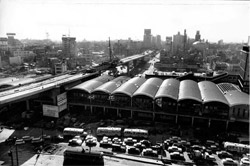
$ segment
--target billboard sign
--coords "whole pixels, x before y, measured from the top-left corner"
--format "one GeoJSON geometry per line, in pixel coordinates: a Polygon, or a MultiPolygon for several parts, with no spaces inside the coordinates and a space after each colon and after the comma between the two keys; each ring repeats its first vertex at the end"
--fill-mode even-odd
{"type": "Polygon", "coordinates": [[[58,107],[58,111],[60,112],[66,109],[67,109],[67,102],[64,103],[59,106],[58,107]]]}
{"type": "Polygon", "coordinates": [[[59,106],[63,105],[63,104],[67,103],[67,99],[65,99],[60,101],[56,104],[59,106]]]}
{"type": "Polygon", "coordinates": [[[62,101],[66,99],[67,99],[67,97],[66,92],[63,93],[58,95],[57,98],[57,105],[63,104],[64,103],[60,101],[62,101]]]}
{"type": "Polygon", "coordinates": [[[54,117],[58,118],[59,116],[59,111],[58,106],[51,105],[47,105],[43,104],[43,115],[45,116],[54,117]]]}

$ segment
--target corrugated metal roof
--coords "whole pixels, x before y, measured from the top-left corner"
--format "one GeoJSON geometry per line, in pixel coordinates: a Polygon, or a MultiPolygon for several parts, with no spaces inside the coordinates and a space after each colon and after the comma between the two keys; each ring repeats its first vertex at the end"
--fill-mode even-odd
{"type": "Polygon", "coordinates": [[[94,90],[93,89],[93,93],[96,92],[100,91],[106,93],[110,94],[111,93],[116,89],[119,88],[119,87],[130,79],[131,79],[130,77],[122,76],[116,78],[115,79],[108,82],[98,87],[94,90]]]}
{"type": "Polygon", "coordinates": [[[170,78],[171,79],[167,79],[163,81],[160,87],[155,96],[155,98],[159,98],[164,97],[173,98],[171,99],[177,100],[178,98],[179,91],[180,81],[176,79],[170,78]]]}
{"type": "Polygon", "coordinates": [[[221,83],[217,84],[217,87],[224,93],[230,91],[236,90],[241,91],[238,85],[237,85],[230,83],[221,83]]]}
{"type": "Polygon", "coordinates": [[[163,81],[162,79],[156,78],[150,78],[140,86],[141,87],[137,89],[133,95],[133,97],[140,95],[148,96],[149,97],[153,99],[154,99],[155,95],[157,92],[159,88],[163,81]]]}
{"type": "Polygon", "coordinates": [[[198,83],[192,80],[184,80],[180,82],[179,91],[179,95],[178,99],[179,101],[181,100],[190,99],[195,100],[199,102],[202,102],[200,91],[198,85],[198,83]]]}
{"type": "Polygon", "coordinates": [[[225,104],[228,105],[228,103],[225,97],[218,87],[217,88],[216,84],[210,81],[202,81],[198,83],[198,84],[200,91],[202,97],[203,103],[212,102],[220,102],[225,104]]]}
{"type": "Polygon", "coordinates": [[[249,95],[243,92],[237,91],[230,91],[224,94],[224,95],[228,102],[230,107],[232,106],[239,105],[249,105],[249,95]]]}
{"type": "Polygon", "coordinates": [[[71,89],[71,90],[76,89],[82,90],[88,92],[86,93],[90,93],[95,89],[105,83],[113,79],[114,79],[114,77],[107,75],[104,75],[100,76],[91,80],[84,82],[83,83],[76,86],[72,88],[71,89]]]}
{"type": "Polygon", "coordinates": [[[135,77],[131,79],[118,88],[114,91],[113,91],[112,95],[113,94],[121,93],[129,96],[132,97],[133,93],[147,80],[143,77],[135,77]]]}

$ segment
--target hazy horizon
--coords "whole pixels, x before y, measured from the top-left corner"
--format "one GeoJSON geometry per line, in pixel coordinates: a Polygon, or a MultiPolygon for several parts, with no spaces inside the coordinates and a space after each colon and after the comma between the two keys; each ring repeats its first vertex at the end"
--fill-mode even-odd
{"type": "Polygon", "coordinates": [[[196,31],[199,30],[202,38],[211,42],[217,42],[222,39],[226,43],[232,42],[237,43],[247,42],[248,36],[250,36],[250,24],[248,20],[250,20],[250,5],[248,1],[225,1],[221,0],[213,1],[190,1],[142,0],[105,0],[101,1],[95,0],[73,0],[69,1],[65,0],[0,0],[0,37],[6,37],[6,33],[16,33],[15,39],[30,39],[39,40],[48,38],[53,41],[61,41],[62,35],[69,35],[76,38],[77,41],[82,41],[85,39],[88,41],[107,41],[109,36],[112,40],[121,39],[143,40],[144,29],[151,29],[152,35],[161,35],[162,41],[165,41],[166,36],[172,36],[180,32],[182,35],[186,29],[188,37],[194,38],[196,31]]]}

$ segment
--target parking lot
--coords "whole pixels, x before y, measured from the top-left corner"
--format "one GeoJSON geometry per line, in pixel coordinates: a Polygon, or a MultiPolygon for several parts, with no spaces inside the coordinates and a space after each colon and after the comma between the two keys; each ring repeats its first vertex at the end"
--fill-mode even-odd
{"type": "MultiPolygon", "coordinates": [[[[146,129],[150,132],[148,139],[151,143],[151,147],[147,147],[153,150],[157,150],[156,146],[160,146],[161,150],[155,157],[149,156],[145,157],[142,152],[138,153],[130,153],[129,150],[133,145],[126,145],[126,152],[115,152],[115,155],[106,157],[105,162],[108,163],[116,161],[115,157],[119,158],[118,163],[122,162],[121,157],[125,158],[128,157],[127,162],[138,162],[146,158],[155,161],[159,164],[161,160],[165,161],[167,163],[177,164],[216,165],[222,165],[221,160],[216,153],[216,151],[211,154],[216,159],[212,162],[205,160],[203,156],[209,147],[205,145],[204,141],[199,141],[195,142],[193,129],[188,127],[184,127],[176,125],[155,123],[155,124],[144,122],[134,121],[132,126],[124,120],[114,121],[116,120],[100,120],[96,122],[92,122],[91,120],[81,121],[78,119],[73,119],[68,117],[57,123],[54,127],[51,125],[44,126],[43,129],[34,125],[31,127],[20,129],[4,129],[2,132],[9,132],[12,138],[20,138],[27,136],[37,138],[43,136],[45,141],[42,147],[35,145],[30,142],[26,142],[16,147],[12,144],[0,143],[0,161],[4,161],[4,165],[11,165],[11,158],[8,154],[12,150],[13,160],[15,164],[17,162],[16,149],[18,153],[18,162],[20,166],[30,159],[33,160],[36,155],[43,149],[42,154],[39,158],[45,156],[52,156],[51,161],[59,156],[59,161],[63,160],[62,156],[68,145],[68,141],[56,141],[51,138],[62,134],[62,128],[68,125],[72,127],[83,127],[90,135],[96,136],[96,129],[100,126],[118,126],[124,128],[130,127],[146,129]],[[194,150],[190,147],[193,145],[205,146],[205,149],[200,150],[202,155],[195,156],[194,150]],[[173,142],[166,146],[164,145],[164,141],[171,139],[173,135],[178,136],[178,140],[173,142]],[[183,156],[182,160],[174,159],[169,155],[174,152],[178,153],[178,155],[183,156]],[[193,142],[187,149],[182,147],[184,146],[177,144],[182,141],[185,142],[193,142]],[[177,151],[171,151],[167,148],[171,146],[177,146],[177,151]],[[178,148],[181,147],[182,151],[178,152],[178,148]],[[66,125],[65,123],[65,119],[69,119],[66,125]],[[131,160],[131,158],[135,159],[137,160],[131,160]]],[[[101,151],[113,152],[111,147],[104,148],[99,146],[102,138],[98,137],[96,146],[91,148],[101,151]]],[[[239,157],[233,157],[239,164],[239,157]]],[[[218,151],[223,150],[220,145],[218,147],[218,151]]],[[[122,137],[120,141],[124,141],[122,137]]],[[[82,145],[86,145],[85,141],[82,145]]],[[[87,149],[90,148],[86,146],[87,149]]],[[[1,133],[0,134],[1,139],[1,133]]]]}

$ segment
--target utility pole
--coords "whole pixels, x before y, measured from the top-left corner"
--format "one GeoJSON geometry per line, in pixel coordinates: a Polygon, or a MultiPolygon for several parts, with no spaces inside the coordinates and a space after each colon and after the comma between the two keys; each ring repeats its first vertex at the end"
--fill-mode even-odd
{"type": "Polygon", "coordinates": [[[19,166],[18,155],[18,151],[17,146],[19,145],[15,145],[16,149],[16,158],[17,166],[19,166]]]}
{"type": "Polygon", "coordinates": [[[8,152],[8,154],[11,158],[11,165],[14,166],[13,157],[12,151],[11,148],[8,152]]]}

